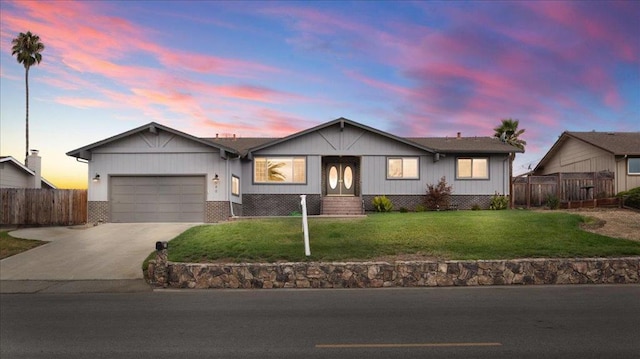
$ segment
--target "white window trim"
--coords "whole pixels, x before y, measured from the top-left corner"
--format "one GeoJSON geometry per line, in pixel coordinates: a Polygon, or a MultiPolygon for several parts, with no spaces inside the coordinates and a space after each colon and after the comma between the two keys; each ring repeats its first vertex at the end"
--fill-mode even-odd
{"type": "Polygon", "coordinates": [[[631,166],[630,166],[632,158],[634,160],[640,161],[640,157],[630,157],[628,158],[627,159],[627,175],[636,176],[636,175],[640,175],[640,172],[631,172],[631,166]]]}
{"type": "Polygon", "coordinates": [[[308,160],[307,156],[282,156],[278,155],[274,156],[265,155],[263,156],[255,156],[254,158],[252,171],[253,183],[257,185],[303,185],[307,184],[308,178],[308,160]],[[256,168],[255,164],[257,159],[266,159],[266,161],[273,160],[283,159],[292,160],[292,162],[297,159],[301,159],[304,160],[304,181],[297,182],[291,181],[292,182],[282,181],[269,181],[267,178],[267,181],[258,181],[256,178],[256,168]]]}
{"type": "MultiPolygon", "coordinates": [[[[386,159],[386,180],[420,180],[420,156],[387,156],[386,159]],[[396,177],[390,176],[389,170],[390,168],[390,160],[401,160],[403,163],[405,159],[416,160],[417,164],[416,176],[412,177],[405,177],[404,175],[400,177],[396,177]]],[[[404,169],[404,164],[402,166],[404,169]]]]}
{"type": "Polygon", "coordinates": [[[455,172],[456,180],[490,180],[490,161],[489,157],[457,157],[455,165],[455,172]],[[473,170],[473,160],[486,160],[486,169],[487,177],[474,177],[473,170]],[[471,166],[471,177],[459,177],[459,160],[466,159],[472,161],[471,166]]]}

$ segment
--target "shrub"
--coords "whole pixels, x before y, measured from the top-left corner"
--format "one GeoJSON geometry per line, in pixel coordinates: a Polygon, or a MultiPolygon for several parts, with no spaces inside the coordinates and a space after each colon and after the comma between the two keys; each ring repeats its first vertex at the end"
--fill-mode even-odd
{"type": "Polygon", "coordinates": [[[640,187],[637,187],[630,190],[621,192],[615,196],[623,199],[623,205],[629,207],[640,209],[640,187]]]}
{"type": "Polygon", "coordinates": [[[401,207],[399,210],[400,213],[407,213],[408,211],[409,210],[405,207],[401,207]]]}
{"type": "Polygon", "coordinates": [[[495,194],[491,199],[490,205],[490,209],[493,210],[503,210],[507,208],[508,208],[509,203],[509,199],[507,196],[503,195],[495,194]]]}
{"type": "Polygon", "coordinates": [[[426,209],[424,205],[419,204],[415,206],[414,211],[417,212],[424,212],[426,209]]]}
{"type": "Polygon", "coordinates": [[[558,209],[560,206],[560,200],[557,196],[553,195],[548,195],[546,201],[546,205],[549,209],[554,210],[558,209]]]}
{"type": "Polygon", "coordinates": [[[479,204],[473,204],[471,208],[471,210],[476,211],[481,210],[481,208],[479,204]]]}
{"type": "Polygon", "coordinates": [[[377,196],[373,199],[372,203],[376,212],[389,212],[393,209],[393,205],[390,199],[389,199],[385,196],[377,196]]]}
{"type": "Polygon", "coordinates": [[[440,180],[437,185],[429,184],[427,186],[426,196],[425,203],[427,208],[439,210],[441,208],[445,209],[449,207],[452,190],[452,186],[448,186],[446,182],[446,177],[443,176],[440,180]]]}

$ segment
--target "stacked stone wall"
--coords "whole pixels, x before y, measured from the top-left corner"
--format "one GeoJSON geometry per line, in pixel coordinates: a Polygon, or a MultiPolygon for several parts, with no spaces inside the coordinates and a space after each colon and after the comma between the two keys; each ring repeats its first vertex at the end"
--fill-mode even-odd
{"type": "Polygon", "coordinates": [[[185,288],[360,288],[506,285],[585,284],[617,284],[640,283],[640,257],[621,258],[536,259],[459,261],[400,261],[392,263],[382,262],[312,263],[284,263],[268,264],[256,263],[234,264],[202,264],[169,262],[165,265],[151,260],[147,273],[151,283],[163,283],[164,287],[185,288]],[[158,267],[166,268],[166,273],[159,273],[158,267]]]}

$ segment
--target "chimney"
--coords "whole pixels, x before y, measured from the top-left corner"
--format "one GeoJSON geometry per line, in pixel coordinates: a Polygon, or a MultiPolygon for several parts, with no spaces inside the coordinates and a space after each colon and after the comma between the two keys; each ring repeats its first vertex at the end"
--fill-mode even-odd
{"type": "Polygon", "coordinates": [[[460,139],[461,137],[461,132],[457,132],[457,139],[460,139]]]}
{"type": "Polygon", "coordinates": [[[34,184],[33,182],[32,188],[41,189],[41,158],[42,157],[38,156],[39,151],[32,148],[31,153],[27,158],[26,166],[30,169],[35,173],[34,180],[34,184]]]}

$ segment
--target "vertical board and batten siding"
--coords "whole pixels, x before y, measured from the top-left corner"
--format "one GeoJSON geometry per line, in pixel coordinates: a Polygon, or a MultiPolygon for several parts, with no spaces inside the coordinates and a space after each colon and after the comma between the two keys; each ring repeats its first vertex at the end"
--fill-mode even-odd
{"type": "Polygon", "coordinates": [[[627,191],[640,186],[640,175],[628,175],[628,158],[624,158],[623,156],[619,156],[616,160],[617,171],[616,174],[616,189],[615,187],[616,193],[624,191],[627,191]]]}
{"type": "Polygon", "coordinates": [[[557,173],[568,173],[566,172],[580,173],[606,171],[615,171],[616,167],[614,156],[610,153],[594,146],[572,138],[568,138],[565,143],[558,148],[553,156],[544,166],[540,174],[543,175],[557,173]]]}
{"type": "MultiPolygon", "coordinates": [[[[365,159],[369,156],[423,156],[425,152],[416,148],[369,131],[348,125],[343,129],[336,125],[303,135],[253,153],[253,157],[266,156],[307,156],[307,183],[303,185],[290,184],[253,184],[253,162],[249,161],[243,162],[243,181],[244,193],[257,194],[321,194],[322,172],[322,156],[353,156],[361,158],[361,180],[363,184],[373,182],[372,187],[383,185],[386,181],[386,161],[382,170],[377,169],[372,172],[367,167],[365,159]]],[[[395,182],[403,188],[396,190],[400,193],[410,193],[415,184],[395,182]]]]}
{"type": "Polygon", "coordinates": [[[153,134],[149,132],[135,134],[102,146],[92,151],[92,158],[89,162],[89,178],[93,178],[97,172],[102,179],[98,182],[89,182],[89,201],[108,201],[109,182],[109,176],[174,176],[189,175],[206,176],[206,192],[208,201],[220,201],[229,199],[229,192],[219,188],[226,188],[224,183],[220,184],[217,192],[213,189],[212,176],[217,172],[225,182],[231,181],[223,178],[228,171],[228,162],[220,158],[219,150],[164,131],[158,130],[158,134],[153,134]]]}
{"type": "Polygon", "coordinates": [[[0,224],[7,225],[36,225],[59,226],[85,224],[87,220],[87,190],[79,190],[40,189],[12,188],[2,188],[0,192],[0,224]]]}
{"type": "Polygon", "coordinates": [[[456,155],[450,154],[434,163],[432,155],[420,155],[420,178],[416,180],[409,179],[405,180],[391,179],[386,178],[387,156],[367,156],[362,158],[362,195],[375,195],[379,194],[396,195],[425,194],[427,184],[437,184],[444,175],[448,184],[452,187],[454,195],[491,195],[496,192],[501,193],[508,193],[508,168],[507,155],[497,155],[489,156],[489,180],[459,180],[455,178],[457,157],[483,157],[483,155],[456,155]]]}

